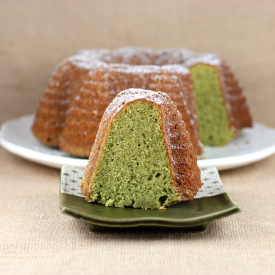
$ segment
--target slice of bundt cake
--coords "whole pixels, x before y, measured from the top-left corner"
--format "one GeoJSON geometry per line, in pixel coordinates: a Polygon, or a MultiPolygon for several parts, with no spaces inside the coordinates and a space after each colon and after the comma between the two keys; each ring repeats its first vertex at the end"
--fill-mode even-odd
{"type": "Polygon", "coordinates": [[[81,185],[83,194],[88,201],[100,203],[109,206],[160,209],[173,203],[186,200],[192,200],[202,184],[200,178],[200,171],[197,164],[197,159],[190,139],[190,135],[186,130],[186,126],[175,104],[166,93],[137,89],[130,89],[119,93],[106,110],[102,118],[95,142],[90,155],[89,161],[84,173],[84,177],[81,185]]]}

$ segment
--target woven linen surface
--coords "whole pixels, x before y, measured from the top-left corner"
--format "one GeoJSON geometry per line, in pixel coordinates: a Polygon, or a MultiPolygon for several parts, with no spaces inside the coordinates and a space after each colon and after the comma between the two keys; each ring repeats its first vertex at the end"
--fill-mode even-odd
{"type": "Polygon", "coordinates": [[[206,231],[198,233],[164,232],[120,233],[93,233],[88,230],[87,223],[61,214],[59,210],[59,202],[58,193],[60,181],[60,170],[46,167],[27,161],[12,155],[0,148],[1,189],[0,196],[0,274],[179,274],[178,270],[185,270],[184,274],[273,274],[275,266],[274,261],[275,224],[274,211],[274,176],[275,156],[246,167],[220,173],[223,184],[233,201],[243,209],[241,213],[210,223],[206,231]]]}
{"type": "MultiPolygon", "coordinates": [[[[59,208],[60,169],[49,168],[21,159],[0,148],[0,274],[97,274],[142,275],[205,274],[275,274],[275,203],[275,156],[245,167],[221,172],[220,176],[224,187],[234,202],[242,207],[242,212],[210,223],[206,231],[198,233],[168,232],[118,233],[92,233],[85,222],[61,214],[59,208]]],[[[168,47],[172,48],[187,47],[199,52],[213,52],[224,56],[232,65],[245,89],[254,119],[275,129],[274,103],[275,99],[275,53],[275,2],[270,0],[256,1],[240,0],[236,1],[200,0],[142,0],[130,1],[124,0],[80,1],[66,0],[53,1],[10,0],[0,2],[0,122],[34,112],[51,73],[61,60],[83,48],[114,48],[126,46],[148,46],[156,49],[168,47]]]]}

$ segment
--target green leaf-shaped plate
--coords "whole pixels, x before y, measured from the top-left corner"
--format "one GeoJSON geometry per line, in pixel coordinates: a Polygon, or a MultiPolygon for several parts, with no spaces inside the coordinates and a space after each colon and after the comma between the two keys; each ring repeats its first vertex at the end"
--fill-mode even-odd
{"type": "Polygon", "coordinates": [[[81,194],[79,186],[83,175],[83,170],[78,169],[70,166],[63,166],[61,172],[60,197],[60,208],[62,213],[67,214],[71,216],[85,221],[89,223],[89,229],[94,232],[109,231],[139,229],[174,229],[192,231],[205,230],[208,223],[217,219],[231,215],[240,211],[240,207],[234,204],[225,190],[222,185],[217,169],[213,167],[201,170],[201,177],[204,184],[192,201],[181,202],[170,206],[163,210],[159,210],[127,208],[122,208],[106,207],[100,204],[87,202],[81,194]]]}

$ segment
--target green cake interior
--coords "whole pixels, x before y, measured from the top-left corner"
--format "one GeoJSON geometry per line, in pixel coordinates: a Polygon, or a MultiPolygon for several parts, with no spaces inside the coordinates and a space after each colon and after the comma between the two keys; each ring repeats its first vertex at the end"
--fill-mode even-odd
{"type": "Polygon", "coordinates": [[[200,131],[200,136],[201,140],[204,145],[215,146],[222,146],[229,142],[236,134],[231,130],[227,112],[221,89],[220,84],[218,73],[218,69],[212,66],[200,63],[196,65],[191,68],[191,72],[194,83],[194,89],[196,105],[197,110],[198,114],[200,131]]]}
{"type": "Polygon", "coordinates": [[[97,171],[92,188],[91,199],[107,206],[123,207],[128,206],[136,208],[145,208],[158,209],[171,204],[171,203],[179,200],[179,195],[173,190],[169,166],[168,158],[165,147],[161,127],[161,118],[158,107],[148,102],[142,101],[136,101],[123,109],[115,118],[109,131],[106,141],[99,163],[97,171]]]}

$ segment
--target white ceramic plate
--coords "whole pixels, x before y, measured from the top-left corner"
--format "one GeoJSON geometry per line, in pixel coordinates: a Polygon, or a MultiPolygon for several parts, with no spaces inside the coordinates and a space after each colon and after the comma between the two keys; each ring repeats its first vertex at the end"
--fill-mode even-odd
{"type": "MultiPolygon", "coordinates": [[[[254,123],[253,129],[245,129],[231,142],[225,146],[221,147],[205,147],[204,159],[198,160],[198,164],[201,169],[215,166],[219,170],[223,170],[243,166],[263,159],[275,153],[275,129],[266,126],[259,123],[254,123]]],[[[52,167],[60,168],[64,165],[69,165],[84,169],[88,160],[79,158],[73,157],[63,152],[56,148],[51,148],[44,145],[37,140],[33,135],[31,131],[31,126],[33,121],[34,115],[28,115],[4,123],[1,128],[0,137],[0,142],[3,147],[12,153],[32,161],[52,167]]]]}

